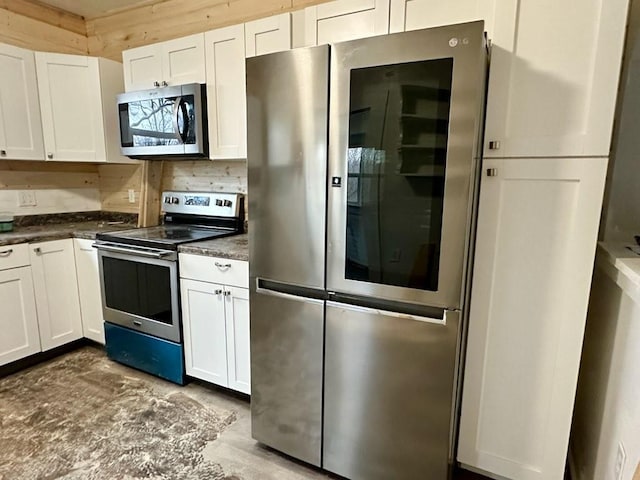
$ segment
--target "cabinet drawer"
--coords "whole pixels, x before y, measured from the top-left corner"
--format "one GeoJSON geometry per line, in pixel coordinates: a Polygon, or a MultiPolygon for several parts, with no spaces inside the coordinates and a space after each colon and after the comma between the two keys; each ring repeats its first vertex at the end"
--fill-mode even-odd
{"type": "Polygon", "coordinates": [[[248,288],[249,279],[248,266],[248,262],[243,261],[189,254],[179,254],[179,261],[180,277],[207,282],[218,283],[233,286],[248,288]]]}
{"type": "Polygon", "coordinates": [[[0,270],[2,270],[30,265],[29,251],[27,244],[14,245],[0,246],[0,270]]]}

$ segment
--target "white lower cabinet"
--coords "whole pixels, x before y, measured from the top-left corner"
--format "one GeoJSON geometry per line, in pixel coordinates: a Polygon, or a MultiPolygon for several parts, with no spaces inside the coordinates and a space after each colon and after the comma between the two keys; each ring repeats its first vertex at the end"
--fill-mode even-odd
{"type": "Polygon", "coordinates": [[[79,296],[73,244],[73,239],[64,239],[30,244],[30,258],[36,302],[41,344],[43,352],[83,337],[79,296]]]}
{"type": "Polygon", "coordinates": [[[225,317],[226,325],[228,388],[250,394],[250,340],[249,331],[250,327],[249,320],[249,289],[226,286],[224,291],[229,293],[225,296],[225,317]]]}
{"type": "Polygon", "coordinates": [[[85,337],[101,344],[105,343],[100,280],[97,250],[92,247],[94,240],[74,239],[74,249],[82,322],[83,333],[85,337]]]}
{"type": "MultiPolygon", "coordinates": [[[[180,282],[185,352],[186,373],[190,376],[245,393],[250,394],[249,300],[249,292],[247,288],[233,286],[223,283],[212,283],[203,279],[210,280],[210,274],[205,278],[193,279],[200,271],[191,268],[191,265],[213,263],[208,257],[180,254],[181,278],[180,282]],[[185,275],[193,278],[184,278],[185,275]]],[[[221,280],[228,280],[236,278],[236,274],[227,270],[223,272],[217,272],[221,280]]],[[[240,266],[247,263],[235,261],[233,266],[240,266]]],[[[249,282],[243,278],[242,283],[249,282]]]]}
{"type": "MultiPolygon", "coordinates": [[[[0,332],[0,365],[4,365],[32,354],[40,352],[40,341],[38,329],[38,321],[31,272],[31,268],[27,266],[3,270],[0,261],[0,332]]],[[[15,247],[0,247],[0,260],[15,254],[15,247]]],[[[26,249],[26,245],[20,247],[26,249]]]]}
{"type": "Polygon", "coordinates": [[[484,159],[481,186],[460,428],[457,459],[462,464],[498,477],[516,480],[559,480],[563,478],[580,358],[607,164],[607,158],[567,159],[484,159]]]}

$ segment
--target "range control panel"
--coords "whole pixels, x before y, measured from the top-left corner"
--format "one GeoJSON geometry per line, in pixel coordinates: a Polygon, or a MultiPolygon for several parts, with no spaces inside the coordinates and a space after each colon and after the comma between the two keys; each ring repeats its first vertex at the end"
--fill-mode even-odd
{"type": "Polygon", "coordinates": [[[224,217],[235,217],[239,215],[240,209],[240,200],[243,194],[231,193],[201,192],[185,192],[167,191],[162,194],[162,204],[161,208],[164,213],[174,213],[200,215],[224,217]]]}

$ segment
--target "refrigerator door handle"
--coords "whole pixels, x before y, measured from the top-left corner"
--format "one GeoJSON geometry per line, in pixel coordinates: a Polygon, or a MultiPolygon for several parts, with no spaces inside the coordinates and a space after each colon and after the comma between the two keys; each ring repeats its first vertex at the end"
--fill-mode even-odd
{"type": "Polygon", "coordinates": [[[437,318],[397,312],[361,306],[331,301],[327,301],[327,306],[330,306],[343,309],[371,314],[379,314],[418,321],[446,326],[447,324],[447,314],[449,310],[443,310],[442,318],[437,318]]]}
{"type": "Polygon", "coordinates": [[[258,278],[256,280],[256,292],[262,294],[283,298],[287,299],[298,300],[304,299],[304,302],[314,304],[323,305],[325,300],[318,298],[313,298],[305,295],[304,291],[299,292],[300,294],[293,293],[289,293],[272,289],[265,286],[265,284],[270,284],[273,282],[266,282],[262,279],[258,278]]]}

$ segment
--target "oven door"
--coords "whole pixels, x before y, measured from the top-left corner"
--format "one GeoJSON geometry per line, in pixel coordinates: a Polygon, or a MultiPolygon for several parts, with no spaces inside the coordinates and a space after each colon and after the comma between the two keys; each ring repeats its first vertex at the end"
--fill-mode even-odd
{"type": "Polygon", "coordinates": [[[101,282],[103,316],[105,321],[168,340],[181,343],[181,336],[178,276],[176,252],[119,245],[103,242],[94,244],[98,251],[101,282]]]}

